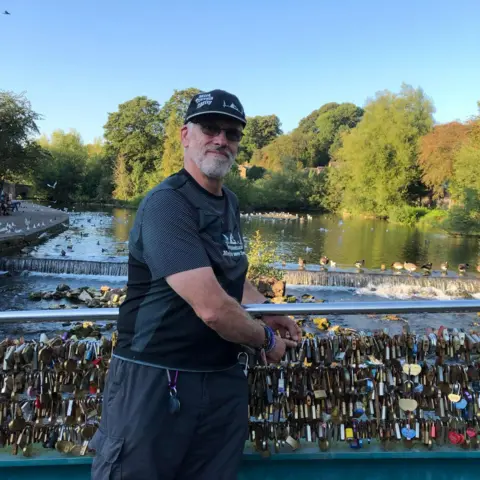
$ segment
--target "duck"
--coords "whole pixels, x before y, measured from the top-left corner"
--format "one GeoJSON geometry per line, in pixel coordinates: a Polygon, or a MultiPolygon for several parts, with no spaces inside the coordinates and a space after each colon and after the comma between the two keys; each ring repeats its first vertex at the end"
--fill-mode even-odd
{"type": "Polygon", "coordinates": [[[447,263],[449,262],[442,262],[440,266],[440,268],[443,273],[447,273],[449,264],[447,263]]]}
{"type": "Polygon", "coordinates": [[[330,264],[332,268],[335,268],[337,264],[335,261],[331,261],[330,259],[330,264]]]}
{"type": "Polygon", "coordinates": [[[365,260],[357,260],[354,265],[357,267],[355,268],[361,269],[365,264],[365,260]]]}
{"type": "Polygon", "coordinates": [[[417,271],[417,265],[413,263],[405,262],[404,263],[404,269],[411,273],[415,272],[416,269],[417,271]]]}
{"type": "Polygon", "coordinates": [[[301,270],[302,269],[305,267],[306,263],[304,259],[300,257],[299,256],[298,263],[299,266],[301,270]]]}
{"type": "Polygon", "coordinates": [[[385,271],[386,269],[386,264],[384,263],[382,263],[380,267],[381,271],[385,271]]]}
{"type": "Polygon", "coordinates": [[[468,269],[470,265],[467,263],[463,264],[459,264],[458,266],[458,269],[460,273],[465,273],[467,269],[468,269]]]}
{"type": "Polygon", "coordinates": [[[421,266],[422,271],[424,276],[427,276],[431,274],[431,270],[433,265],[430,261],[429,263],[426,263],[421,266]]]}
{"type": "Polygon", "coordinates": [[[324,256],[323,255],[320,259],[320,265],[324,266],[329,264],[330,260],[328,257],[324,256]]]}
{"type": "Polygon", "coordinates": [[[401,262],[395,261],[397,262],[392,263],[391,266],[392,269],[397,271],[399,272],[404,269],[404,264],[401,262]]]}

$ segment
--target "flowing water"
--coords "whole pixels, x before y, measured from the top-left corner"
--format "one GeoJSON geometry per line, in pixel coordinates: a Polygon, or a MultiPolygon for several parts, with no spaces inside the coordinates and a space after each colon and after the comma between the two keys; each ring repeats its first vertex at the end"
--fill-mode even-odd
{"type": "MultiPolygon", "coordinates": [[[[480,298],[480,276],[475,271],[479,253],[479,241],[475,238],[454,238],[437,231],[423,231],[376,220],[342,219],[323,215],[285,220],[254,216],[242,216],[243,231],[247,241],[257,229],[264,239],[274,241],[281,257],[286,263],[288,292],[294,294],[309,293],[328,302],[359,301],[384,301],[388,299],[463,298],[480,298]],[[432,276],[424,277],[421,273],[392,275],[390,271],[382,272],[379,267],[383,263],[389,265],[395,261],[422,263],[433,262],[432,276]],[[318,261],[323,254],[336,261],[336,267],[321,272],[318,261]],[[458,275],[456,270],[458,263],[469,263],[473,268],[464,275],[458,275]],[[449,261],[451,269],[446,276],[439,272],[440,262],[449,261]],[[299,270],[297,262],[300,256],[306,260],[306,270],[299,270]],[[360,271],[353,264],[358,260],[365,260],[365,268],[360,271]]],[[[48,308],[54,301],[31,302],[28,298],[29,292],[52,290],[60,283],[68,283],[71,287],[108,285],[121,288],[126,282],[128,246],[128,235],[135,217],[135,210],[103,208],[71,213],[69,229],[57,236],[46,239],[43,243],[10,257],[0,258],[0,270],[12,271],[12,276],[0,278],[0,310],[48,308]]],[[[415,326],[437,326],[454,322],[463,328],[480,319],[475,314],[423,315],[408,315],[409,323],[415,326]]],[[[357,328],[385,328],[402,322],[387,322],[382,318],[359,316],[335,317],[335,322],[357,328]]],[[[34,335],[40,331],[60,330],[66,326],[55,324],[27,324],[21,326],[22,335],[34,335]]],[[[0,333],[10,333],[14,327],[5,325],[0,328],[0,333]]]]}

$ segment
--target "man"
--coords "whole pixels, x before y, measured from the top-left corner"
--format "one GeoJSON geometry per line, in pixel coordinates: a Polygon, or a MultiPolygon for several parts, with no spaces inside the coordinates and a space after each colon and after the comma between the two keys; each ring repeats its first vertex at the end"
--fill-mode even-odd
{"type": "Polygon", "coordinates": [[[234,164],[246,119],[242,106],[237,97],[221,90],[195,95],[190,104],[180,133],[184,151],[184,169],[168,178],[148,193],[139,207],[129,241],[128,294],[120,309],[118,324],[118,338],[105,388],[101,424],[91,443],[96,452],[92,470],[92,479],[157,480],[228,480],[236,478],[248,430],[247,415],[248,387],[238,356],[242,343],[266,351],[268,360],[276,362],[281,359],[287,346],[295,346],[301,332],[295,323],[286,316],[263,317],[264,324],[252,319],[240,304],[261,303],[266,300],[246,279],[248,262],[245,253],[237,197],[221,183],[234,164]],[[292,341],[274,335],[278,330],[284,338],[288,331],[292,341]]]}

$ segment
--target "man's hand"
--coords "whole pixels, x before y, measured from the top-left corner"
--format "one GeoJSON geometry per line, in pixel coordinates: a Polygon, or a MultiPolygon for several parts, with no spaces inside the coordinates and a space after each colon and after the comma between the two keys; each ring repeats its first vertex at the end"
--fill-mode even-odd
{"type": "Polygon", "coordinates": [[[276,343],[274,349],[267,354],[266,355],[267,361],[270,363],[276,363],[280,362],[284,355],[287,347],[296,347],[296,342],[286,339],[281,338],[280,336],[275,336],[276,343]]]}
{"type": "Polygon", "coordinates": [[[290,339],[297,342],[301,339],[302,335],[302,331],[295,321],[286,316],[264,315],[262,318],[263,322],[271,328],[276,332],[278,330],[282,338],[287,338],[287,331],[289,334],[290,339]]]}

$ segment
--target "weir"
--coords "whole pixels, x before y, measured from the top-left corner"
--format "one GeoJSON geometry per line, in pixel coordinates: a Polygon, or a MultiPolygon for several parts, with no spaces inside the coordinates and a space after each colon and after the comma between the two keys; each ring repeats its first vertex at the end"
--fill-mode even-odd
{"type": "MultiPolygon", "coordinates": [[[[459,277],[453,274],[442,276],[427,276],[417,275],[365,272],[359,273],[339,271],[286,270],[284,278],[287,284],[311,286],[345,287],[350,288],[374,288],[378,286],[409,286],[421,288],[432,288],[453,294],[471,294],[480,293],[480,278],[472,274],[459,277]]],[[[26,271],[53,274],[67,274],[109,276],[127,276],[128,267],[126,256],[123,261],[119,258],[111,261],[92,261],[61,259],[35,258],[30,257],[22,258],[5,258],[0,258],[0,270],[18,273],[26,271]]]]}
{"type": "Polygon", "coordinates": [[[0,258],[0,270],[8,271],[13,273],[17,273],[25,271],[54,274],[100,275],[117,276],[127,276],[127,261],[91,261],[60,259],[30,258],[0,258]]]}
{"type": "Polygon", "coordinates": [[[455,276],[426,276],[402,274],[376,273],[356,273],[335,271],[323,272],[315,271],[297,270],[295,271],[287,271],[284,278],[288,284],[301,285],[311,285],[336,287],[365,288],[379,286],[400,286],[407,285],[422,288],[434,288],[444,292],[459,293],[466,292],[472,294],[480,292],[480,278],[465,276],[461,277],[455,276]]]}

